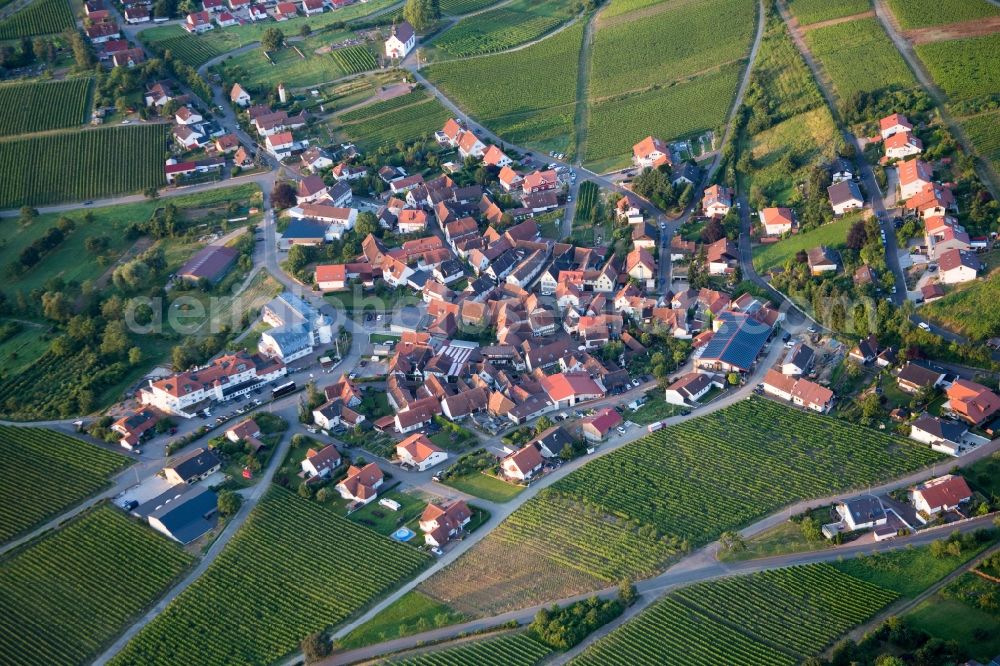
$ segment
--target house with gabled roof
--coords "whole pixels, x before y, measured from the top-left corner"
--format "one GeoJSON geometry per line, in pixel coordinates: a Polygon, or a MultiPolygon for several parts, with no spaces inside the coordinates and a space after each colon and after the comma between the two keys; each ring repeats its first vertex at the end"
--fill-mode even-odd
{"type": "Polygon", "coordinates": [[[959,378],[953,381],[947,388],[945,393],[948,399],[945,408],[949,409],[960,418],[973,425],[980,425],[995,415],[1000,408],[1000,398],[992,390],[978,383],[959,378]]]}
{"type": "Polygon", "coordinates": [[[900,159],[921,153],[923,150],[923,144],[921,140],[910,132],[898,132],[890,136],[884,141],[885,153],[886,157],[890,159],[900,159]]]}
{"type": "Polygon", "coordinates": [[[522,189],[524,194],[529,194],[551,190],[556,188],[558,184],[558,176],[556,170],[551,170],[541,171],[537,170],[525,176],[522,182],[522,189]]]}
{"type": "Polygon", "coordinates": [[[476,159],[483,157],[487,146],[471,131],[465,131],[459,136],[458,149],[460,156],[464,159],[471,157],[476,159]]]}
{"type": "Polygon", "coordinates": [[[335,487],[343,499],[351,501],[356,504],[365,505],[376,499],[378,492],[384,481],[384,475],[380,468],[374,463],[370,463],[360,468],[351,464],[346,477],[339,483],[335,487]]]}
{"type": "Polygon", "coordinates": [[[419,471],[425,471],[447,460],[449,454],[434,444],[423,434],[417,433],[409,436],[396,445],[396,455],[401,464],[415,468],[419,471]]]}
{"type": "Polygon", "coordinates": [[[725,275],[734,271],[739,258],[738,249],[734,243],[727,238],[722,238],[708,246],[706,253],[709,275],[725,275]]]}
{"type": "Polygon", "coordinates": [[[972,497],[972,491],[967,482],[962,476],[949,474],[941,477],[933,478],[914,488],[910,494],[914,507],[918,512],[918,518],[926,522],[925,516],[929,518],[942,512],[954,510],[963,504],[968,503],[972,497]]]}
{"type": "Polygon", "coordinates": [[[968,433],[968,426],[959,422],[934,416],[924,413],[910,424],[910,439],[927,444],[934,450],[948,455],[957,456],[962,452],[964,439],[968,433]]]}
{"type": "Polygon", "coordinates": [[[703,214],[710,217],[721,218],[728,214],[733,204],[733,193],[732,189],[719,184],[714,184],[704,190],[702,201],[703,214]]]}
{"type": "Polygon", "coordinates": [[[895,134],[912,132],[913,128],[912,123],[903,115],[898,113],[894,113],[879,120],[880,134],[883,140],[887,139],[895,134]]]}
{"type": "Polygon", "coordinates": [[[309,478],[316,477],[329,477],[332,471],[341,465],[342,459],[341,455],[334,445],[331,444],[321,449],[311,448],[307,451],[306,456],[300,463],[301,469],[309,478]]]}
{"type": "Polygon", "coordinates": [[[416,43],[416,34],[412,25],[408,22],[404,20],[398,24],[394,24],[390,30],[390,36],[385,42],[384,46],[386,57],[396,59],[401,59],[406,57],[414,47],[416,43]]]}
{"type": "Polygon", "coordinates": [[[975,279],[979,271],[983,269],[983,264],[975,253],[970,251],[957,249],[950,249],[941,254],[938,261],[939,267],[939,280],[945,284],[957,284],[971,281],[975,279]]]}
{"type": "Polygon", "coordinates": [[[790,231],[794,224],[794,217],[791,209],[783,207],[768,207],[761,210],[759,215],[765,235],[770,236],[779,236],[790,231]]]}
{"type": "Polygon", "coordinates": [[[672,163],[668,147],[665,142],[652,136],[649,136],[633,146],[633,161],[639,168],[654,168],[665,165],[670,166],[672,163]]]}
{"type": "Polygon", "coordinates": [[[486,150],[483,156],[483,164],[487,166],[492,166],[498,168],[506,167],[511,165],[512,161],[500,148],[495,145],[490,145],[486,150]]]}
{"type": "Polygon", "coordinates": [[[706,373],[692,372],[686,374],[679,378],[665,389],[665,399],[667,403],[682,406],[688,406],[697,405],[700,399],[714,388],[722,389],[723,385],[718,375],[706,373]]]}
{"type": "Polygon", "coordinates": [[[504,458],[501,463],[501,469],[506,477],[521,481],[527,481],[541,471],[544,461],[538,449],[533,446],[527,445],[504,458]]]}
{"type": "Polygon", "coordinates": [[[859,187],[853,180],[844,180],[828,187],[828,194],[831,206],[835,215],[840,216],[852,210],[860,210],[864,205],[864,200],[859,187]]]}
{"type": "Polygon", "coordinates": [[[902,161],[896,165],[901,199],[909,199],[919,193],[924,187],[933,183],[931,167],[928,163],[918,158],[902,161]]]}
{"type": "Polygon", "coordinates": [[[604,408],[597,413],[580,421],[581,432],[586,440],[593,442],[600,442],[607,438],[611,431],[622,423],[622,418],[616,410],[611,408],[604,408]]]}
{"type": "Polygon", "coordinates": [[[911,394],[916,394],[922,389],[927,387],[936,388],[943,382],[945,375],[942,371],[931,368],[921,363],[910,361],[897,372],[897,383],[900,389],[911,394]]]}
{"type": "Polygon", "coordinates": [[[430,546],[441,547],[460,533],[462,528],[471,521],[471,511],[463,500],[454,500],[446,504],[440,505],[432,503],[426,507],[419,520],[419,526],[425,537],[425,543],[430,546]]]}

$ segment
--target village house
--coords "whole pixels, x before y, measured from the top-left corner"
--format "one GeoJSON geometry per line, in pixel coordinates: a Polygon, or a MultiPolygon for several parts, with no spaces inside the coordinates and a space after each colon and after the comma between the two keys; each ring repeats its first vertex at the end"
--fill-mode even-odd
{"type": "Polygon", "coordinates": [[[838,258],[835,251],[825,246],[821,246],[808,250],[807,255],[807,261],[812,275],[817,276],[826,273],[837,272],[839,267],[838,258]]]}
{"type": "Polygon", "coordinates": [[[959,225],[955,219],[946,215],[932,215],[924,218],[924,238],[928,259],[939,260],[944,253],[953,250],[970,250],[972,246],[971,239],[963,227],[959,225]]]}
{"type": "Polygon", "coordinates": [[[655,168],[664,165],[671,166],[671,160],[667,144],[661,140],[648,135],[646,138],[633,146],[633,161],[637,167],[644,168],[655,168]]]}
{"type": "Polygon", "coordinates": [[[425,544],[435,547],[442,547],[461,532],[462,528],[470,522],[472,513],[466,503],[462,500],[454,500],[441,506],[431,503],[425,508],[419,520],[419,527],[424,534],[425,544]]]}
{"type": "Polygon", "coordinates": [[[815,353],[811,348],[803,343],[799,342],[790,348],[781,362],[781,373],[788,376],[797,377],[808,373],[812,366],[815,358],[815,353]]]}
{"type": "Polygon", "coordinates": [[[722,380],[716,375],[705,373],[691,372],[681,377],[665,389],[665,399],[667,403],[680,406],[693,406],[698,404],[699,400],[714,388],[723,389],[722,380]]]}
{"type": "Polygon", "coordinates": [[[529,481],[543,468],[543,459],[537,448],[533,446],[526,446],[505,457],[500,464],[503,474],[508,478],[520,481],[529,481]]]}
{"type": "Polygon", "coordinates": [[[939,267],[939,281],[945,284],[957,284],[972,281],[977,277],[978,271],[982,269],[982,263],[974,252],[956,249],[950,249],[941,254],[938,261],[939,267]]]}
{"type": "Polygon", "coordinates": [[[407,437],[396,445],[396,456],[402,465],[414,468],[418,471],[425,471],[447,460],[449,455],[442,449],[431,442],[425,435],[417,433],[407,437]]]}
{"type": "Polygon", "coordinates": [[[585,440],[592,442],[599,442],[604,441],[611,432],[622,423],[622,418],[616,410],[611,408],[604,408],[597,413],[580,421],[581,432],[585,440]]]}
{"type": "Polygon", "coordinates": [[[163,471],[165,479],[172,484],[193,484],[206,478],[221,469],[221,461],[212,449],[199,448],[168,462],[163,471]]]}
{"type": "Polygon", "coordinates": [[[772,369],[766,374],[763,384],[764,393],[775,396],[799,406],[821,413],[827,413],[832,407],[834,395],[832,391],[820,385],[806,379],[797,379],[772,369]]]}
{"type": "Polygon", "coordinates": [[[295,146],[295,142],[291,132],[279,132],[272,135],[268,135],[265,140],[266,148],[271,155],[280,160],[290,156],[295,146]]]}
{"type": "Polygon", "coordinates": [[[320,450],[311,447],[307,452],[306,456],[301,462],[301,468],[308,478],[318,477],[323,478],[329,477],[332,471],[341,465],[342,459],[341,455],[334,445],[330,444],[320,450]]]}
{"type": "Polygon", "coordinates": [[[708,246],[706,254],[708,265],[708,270],[710,275],[724,275],[732,273],[735,269],[739,258],[738,249],[736,245],[727,238],[722,238],[708,246]]]}
{"type": "Polygon", "coordinates": [[[915,487],[910,494],[911,500],[918,513],[918,518],[926,522],[925,516],[929,518],[942,512],[954,510],[971,500],[972,492],[966,480],[961,476],[948,474],[944,476],[931,479],[915,487]]]}
{"type": "Polygon", "coordinates": [[[773,330],[772,326],[768,325],[745,313],[739,312],[723,311],[713,322],[715,331],[703,349],[701,356],[695,360],[695,368],[716,371],[746,373],[753,368],[760,353],[773,330]]]}
{"type": "Polygon", "coordinates": [[[932,170],[929,164],[918,158],[900,162],[896,165],[901,199],[909,199],[919,193],[925,187],[932,184],[932,170]]]}
{"type": "Polygon", "coordinates": [[[845,180],[829,186],[828,191],[831,206],[835,215],[840,216],[852,210],[860,210],[864,205],[864,200],[859,187],[853,180],[845,180]]]}
{"type": "Polygon", "coordinates": [[[510,166],[513,162],[500,148],[495,145],[490,145],[483,156],[483,165],[488,166],[495,167],[499,169],[510,166]]]}
{"type": "Polygon", "coordinates": [[[112,424],[111,430],[120,435],[119,444],[127,450],[135,450],[142,440],[153,435],[153,429],[162,416],[160,412],[150,407],[142,407],[120,418],[112,424]]]}
{"type": "Polygon", "coordinates": [[[710,217],[721,218],[726,216],[729,212],[733,204],[733,193],[731,189],[721,185],[715,184],[705,189],[702,200],[702,206],[704,214],[710,217]]]}
{"type": "Polygon", "coordinates": [[[508,165],[501,168],[498,178],[501,186],[505,191],[510,192],[520,188],[522,186],[523,180],[522,176],[515,171],[508,165]]]}
{"type": "Polygon", "coordinates": [[[794,224],[793,212],[789,208],[777,207],[771,207],[760,210],[759,215],[765,236],[779,236],[790,231],[794,224]]]}
{"type": "Polygon", "coordinates": [[[900,389],[911,394],[916,394],[922,389],[928,387],[936,388],[943,381],[945,376],[943,372],[929,368],[925,365],[912,361],[901,368],[897,374],[897,382],[900,389]]]}
{"type": "Polygon", "coordinates": [[[978,383],[959,378],[954,380],[946,389],[945,393],[948,399],[945,408],[949,409],[960,418],[975,426],[981,425],[993,416],[1000,408],[1000,398],[992,390],[978,383]]]}
{"type": "Polygon", "coordinates": [[[894,113],[879,120],[881,138],[884,140],[897,133],[909,133],[913,131],[913,126],[904,115],[898,113],[894,113]]]}
{"type": "Polygon", "coordinates": [[[556,188],[558,184],[558,176],[555,170],[538,171],[537,170],[524,177],[522,184],[522,190],[524,194],[529,194],[551,190],[556,188]]]}
{"type": "Polygon", "coordinates": [[[236,105],[242,107],[248,107],[251,103],[251,97],[247,91],[241,87],[239,83],[235,83],[232,88],[230,95],[231,102],[236,105]]]}
{"type": "Polygon", "coordinates": [[[357,505],[366,505],[377,498],[377,491],[383,484],[384,476],[380,468],[374,463],[370,463],[360,468],[351,464],[345,478],[334,487],[344,500],[348,500],[357,505]]]}
{"type": "Polygon", "coordinates": [[[415,31],[412,25],[405,20],[400,23],[392,26],[390,36],[385,42],[385,53],[386,57],[394,59],[402,59],[406,57],[414,47],[416,42],[416,36],[415,31]]]}
{"type": "Polygon", "coordinates": [[[900,132],[892,135],[884,141],[885,153],[886,157],[890,159],[901,159],[921,153],[923,149],[923,145],[921,140],[909,132],[900,132]]]}
{"type": "Polygon", "coordinates": [[[200,34],[214,29],[211,16],[209,12],[203,11],[188,14],[182,26],[188,32],[194,34],[200,34]]]}
{"type": "Polygon", "coordinates": [[[884,525],[887,521],[887,514],[881,501],[878,497],[871,495],[864,495],[837,504],[836,509],[847,527],[848,531],[854,531],[884,525]]]}
{"type": "Polygon", "coordinates": [[[830,167],[831,180],[834,183],[853,179],[855,170],[849,161],[843,158],[836,158],[830,167]]]}
{"type": "Polygon", "coordinates": [[[963,448],[963,443],[968,433],[968,427],[962,423],[937,417],[924,413],[910,424],[910,439],[930,445],[932,450],[954,456],[958,456],[963,448]]]}
{"type": "Polygon", "coordinates": [[[921,218],[944,216],[950,212],[958,212],[957,203],[953,192],[950,187],[937,183],[932,183],[923,186],[918,193],[905,201],[904,207],[907,211],[914,212],[921,218]]]}

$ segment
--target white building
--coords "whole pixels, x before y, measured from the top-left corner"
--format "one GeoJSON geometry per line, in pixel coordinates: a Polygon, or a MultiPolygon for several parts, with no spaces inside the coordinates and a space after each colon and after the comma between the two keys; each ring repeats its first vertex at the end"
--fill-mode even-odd
{"type": "Polygon", "coordinates": [[[416,43],[416,35],[413,26],[404,20],[402,23],[393,26],[390,37],[385,42],[385,53],[388,58],[401,59],[406,57],[414,47],[416,43]]]}
{"type": "Polygon", "coordinates": [[[419,471],[425,471],[447,460],[448,454],[434,444],[424,435],[417,433],[409,436],[396,445],[396,454],[401,464],[415,468],[419,471]]]}
{"type": "Polygon", "coordinates": [[[315,346],[332,343],[334,334],[332,320],[301,298],[286,291],[264,306],[262,313],[263,321],[274,328],[263,333],[258,346],[260,353],[266,356],[279,359],[284,363],[303,357],[311,353],[315,346]]]}

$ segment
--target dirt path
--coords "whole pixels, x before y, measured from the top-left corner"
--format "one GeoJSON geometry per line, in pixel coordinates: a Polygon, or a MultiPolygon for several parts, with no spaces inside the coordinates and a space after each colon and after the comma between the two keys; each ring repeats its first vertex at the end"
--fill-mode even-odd
{"type": "Polygon", "coordinates": [[[337,117],[349,112],[365,107],[380,101],[383,101],[404,95],[412,91],[414,87],[410,84],[403,83],[392,85],[382,89],[373,96],[363,101],[336,111],[329,116],[332,117],[337,117]]]}
{"type": "MultiPolygon", "coordinates": [[[[575,128],[575,155],[577,164],[582,164],[586,148],[587,130],[589,119],[589,98],[588,94],[592,60],[590,56],[593,41],[594,25],[601,11],[597,11],[586,23],[582,43],[580,50],[578,68],[578,79],[576,95],[575,128]]],[[[572,219],[567,210],[566,220],[572,219]]]]}
{"type": "Polygon", "coordinates": [[[1000,16],[994,16],[958,23],[906,30],[902,33],[905,38],[915,45],[939,41],[958,39],[965,39],[989,35],[1000,31],[1000,16]]]}
{"type": "Polygon", "coordinates": [[[830,19],[802,26],[795,18],[796,25],[804,32],[808,32],[813,30],[853,21],[865,18],[875,18],[875,13],[873,9],[852,15],[830,19]]]}

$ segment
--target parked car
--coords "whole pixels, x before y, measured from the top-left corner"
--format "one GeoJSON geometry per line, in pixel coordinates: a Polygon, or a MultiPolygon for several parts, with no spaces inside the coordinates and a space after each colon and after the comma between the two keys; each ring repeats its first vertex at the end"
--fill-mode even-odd
{"type": "Polygon", "coordinates": [[[930,331],[931,329],[929,325],[925,322],[919,322],[918,327],[926,331],[930,331]]]}
{"type": "Polygon", "coordinates": [[[431,551],[435,556],[440,557],[444,555],[444,553],[440,548],[436,547],[431,547],[431,551]]]}

